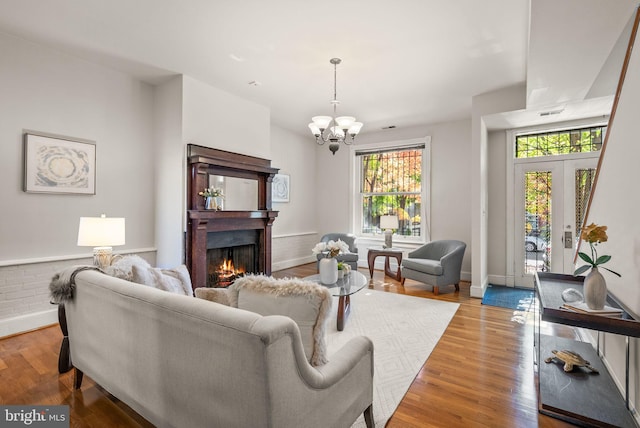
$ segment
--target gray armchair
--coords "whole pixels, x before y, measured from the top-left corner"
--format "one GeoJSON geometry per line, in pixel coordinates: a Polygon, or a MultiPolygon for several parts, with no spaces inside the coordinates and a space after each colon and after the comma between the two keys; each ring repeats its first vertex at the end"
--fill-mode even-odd
{"type": "MultiPolygon", "coordinates": [[[[356,245],[356,237],[354,234],[346,233],[328,233],[323,236],[320,241],[325,243],[331,241],[331,240],[335,241],[340,240],[346,243],[349,247],[349,253],[343,253],[336,256],[336,261],[341,262],[348,263],[353,270],[357,270],[358,254],[358,249],[356,245]]],[[[317,265],[319,265],[319,260],[323,257],[321,254],[317,254],[317,261],[318,259],[317,265]]]]}
{"type": "Polygon", "coordinates": [[[408,254],[408,258],[404,258],[401,263],[402,284],[404,284],[406,278],[412,279],[433,286],[433,295],[438,295],[440,286],[447,285],[455,285],[455,289],[459,291],[459,285],[462,261],[466,247],[466,243],[456,240],[442,240],[438,241],[432,241],[413,251],[408,254]]]}

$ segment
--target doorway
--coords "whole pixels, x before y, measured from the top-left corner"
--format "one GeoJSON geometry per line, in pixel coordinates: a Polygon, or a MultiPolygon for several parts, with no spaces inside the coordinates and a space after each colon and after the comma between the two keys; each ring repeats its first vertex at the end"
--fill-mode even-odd
{"type": "Polygon", "coordinates": [[[561,156],[548,160],[529,160],[515,164],[515,243],[515,287],[533,287],[533,274],[537,271],[572,274],[574,269],[574,258],[578,239],[595,174],[599,152],[582,155],[578,158],[561,156]]]}

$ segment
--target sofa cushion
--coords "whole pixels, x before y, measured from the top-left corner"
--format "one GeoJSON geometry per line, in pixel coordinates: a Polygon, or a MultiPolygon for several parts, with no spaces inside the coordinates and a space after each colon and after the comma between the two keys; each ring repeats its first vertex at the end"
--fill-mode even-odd
{"type": "Polygon", "coordinates": [[[439,276],[443,274],[442,266],[439,260],[438,260],[406,258],[402,260],[402,267],[404,268],[411,269],[422,272],[432,275],[439,276]]]}

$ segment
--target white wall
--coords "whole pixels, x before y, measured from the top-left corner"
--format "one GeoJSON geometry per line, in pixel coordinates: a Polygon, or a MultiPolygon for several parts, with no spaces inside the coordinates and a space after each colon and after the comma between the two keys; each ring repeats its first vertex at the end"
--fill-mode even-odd
{"type": "MultiPolygon", "coordinates": [[[[640,51],[636,46],[630,61],[615,117],[608,130],[608,141],[592,199],[592,205],[586,221],[607,226],[608,241],[598,246],[598,255],[610,254],[613,258],[605,266],[621,274],[619,278],[603,270],[609,291],[613,294],[636,314],[640,314],[640,223],[637,216],[640,211],[640,194],[635,176],[640,155],[640,147],[637,136],[638,111],[640,111],[640,51]]],[[[615,335],[606,334],[601,345],[607,360],[619,382],[624,382],[625,375],[624,368],[625,355],[624,337],[615,335]]],[[[636,338],[631,338],[631,397],[636,409],[640,408],[640,341],[636,338]]],[[[588,252],[588,245],[583,245],[581,250],[588,252]]]]}
{"type": "Polygon", "coordinates": [[[280,169],[280,174],[286,174],[290,176],[290,201],[286,203],[273,203],[273,209],[280,212],[273,225],[273,271],[313,261],[311,250],[319,239],[317,232],[317,202],[316,145],[312,136],[304,137],[272,124],[271,129],[271,142],[272,166],[280,169]]]}
{"type": "Polygon", "coordinates": [[[488,279],[491,284],[506,284],[506,264],[507,232],[506,225],[507,221],[506,184],[506,146],[506,131],[497,131],[488,133],[488,196],[487,265],[488,279]]]}
{"type": "Polygon", "coordinates": [[[89,255],[92,249],[76,247],[79,216],[107,215],[125,217],[127,222],[126,248],[149,247],[153,245],[153,201],[147,197],[152,194],[153,170],[151,162],[142,162],[151,150],[152,114],[152,87],[121,73],[0,33],[0,55],[2,62],[0,69],[0,151],[0,169],[4,183],[0,188],[0,197],[3,207],[0,225],[0,261],[84,253],[89,255]],[[92,140],[96,142],[97,163],[96,192],[94,196],[31,194],[22,191],[23,164],[23,130],[32,130],[92,140]]]}
{"type": "Polygon", "coordinates": [[[483,117],[494,113],[514,111],[525,108],[526,98],[526,88],[521,84],[472,97],[472,126],[471,177],[470,184],[472,191],[471,209],[472,227],[472,282],[470,292],[471,296],[481,298],[488,283],[488,208],[488,194],[490,190],[488,184],[488,132],[483,117]]]}
{"type": "Polygon", "coordinates": [[[184,228],[186,183],[185,152],[182,133],[182,122],[183,76],[177,76],[155,88],[155,127],[154,131],[155,141],[155,149],[152,157],[155,165],[154,183],[155,219],[155,242],[158,249],[157,256],[157,265],[162,267],[171,268],[183,262],[184,253],[184,228]]]}
{"type": "Polygon", "coordinates": [[[154,250],[153,162],[147,160],[153,149],[152,131],[153,121],[153,88],[122,73],[4,34],[0,34],[0,171],[3,184],[0,188],[2,210],[0,226],[0,336],[36,326],[32,320],[55,321],[55,310],[49,305],[48,284],[56,268],[70,260],[77,264],[92,253],[91,248],[76,247],[79,217],[104,214],[126,218],[126,245],[114,249],[123,252],[154,250]],[[96,141],[97,160],[96,195],[31,194],[22,191],[23,167],[23,148],[22,135],[24,130],[38,131],[96,141]]]}
{"type": "Polygon", "coordinates": [[[269,159],[271,158],[270,137],[270,112],[268,108],[243,99],[224,91],[198,81],[188,76],[184,76],[183,111],[183,137],[185,143],[200,145],[233,152],[269,159]]]}

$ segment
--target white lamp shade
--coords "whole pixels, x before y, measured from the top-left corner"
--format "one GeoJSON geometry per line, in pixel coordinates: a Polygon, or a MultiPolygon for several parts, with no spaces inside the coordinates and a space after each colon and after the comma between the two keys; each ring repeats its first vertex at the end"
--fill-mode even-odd
{"type": "Polygon", "coordinates": [[[340,116],[342,117],[337,117],[335,120],[337,124],[341,129],[346,130],[350,128],[351,126],[355,121],[355,117],[345,116],[340,116]]]}
{"type": "Polygon", "coordinates": [[[314,123],[309,123],[309,125],[308,126],[311,131],[313,135],[319,135],[321,134],[320,130],[316,124],[314,123]]]}
{"type": "Polygon", "coordinates": [[[125,244],[125,218],[108,218],[104,215],[101,217],[81,217],[79,224],[77,246],[103,247],[116,246],[125,244]]]}
{"type": "Polygon", "coordinates": [[[318,128],[322,130],[327,128],[331,122],[332,121],[332,117],[328,116],[314,116],[316,117],[312,117],[312,121],[318,128]]]}
{"type": "Polygon", "coordinates": [[[363,123],[359,122],[356,122],[352,123],[348,130],[348,133],[351,135],[357,135],[360,131],[363,125],[363,123]]]}
{"type": "Polygon", "coordinates": [[[380,228],[383,229],[396,229],[399,227],[398,216],[394,215],[382,215],[384,216],[380,216],[380,228]]]}

